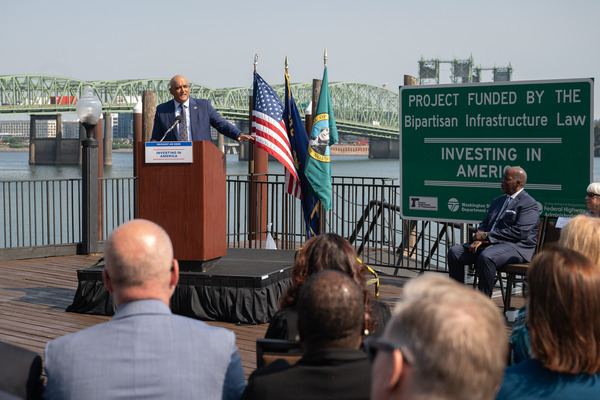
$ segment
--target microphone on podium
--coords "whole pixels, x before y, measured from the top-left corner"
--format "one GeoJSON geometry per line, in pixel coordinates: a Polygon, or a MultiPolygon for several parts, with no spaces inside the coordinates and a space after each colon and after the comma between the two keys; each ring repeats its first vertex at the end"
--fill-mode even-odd
{"type": "Polygon", "coordinates": [[[160,140],[162,142],[168,133],[172,131],[182,120],[182,116],[181,114],[177,116],[176,115],[175,121],[172,125],[164,134],[160,140]]]}

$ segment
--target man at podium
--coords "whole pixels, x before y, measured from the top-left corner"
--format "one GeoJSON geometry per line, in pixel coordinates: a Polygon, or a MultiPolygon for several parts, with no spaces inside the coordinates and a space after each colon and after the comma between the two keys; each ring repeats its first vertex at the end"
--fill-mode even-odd
{"type": "Polygon", "coordinates": [[[180,75],[176,75],[170,81],[170,86],[169,90],[174,99],[157,106],[152,135],[152,141],[211,141],[210,125],[222,134],[234,140],[240,141],[247,140],[254,140],[254,136],[244,134],[217,113],[208,100],[189,98],[189,84],[186,78],[180,75]]]}

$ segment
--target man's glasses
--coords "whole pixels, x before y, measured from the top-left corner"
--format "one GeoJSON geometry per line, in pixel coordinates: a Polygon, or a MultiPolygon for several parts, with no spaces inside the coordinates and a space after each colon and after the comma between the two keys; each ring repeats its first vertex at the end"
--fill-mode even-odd
{"type": "Polygon", "coordinates": [[[593,198],[597,196],[600,196],[600,194],[589,192],[587,192],[586,195],[588,197],[593,198]]]}
{"type": "Polygon", "coordinates": [[[402,354],[405,361],[409,364],[414,364],[414,358],[412,354],[409,349],[402,345],[396,345],[387,341],[377,338],[373,337],[369,337],[364,340],[364,347],[368,357],[372,363],[377,355],[378,351],[383,351],[391,353],[396,350],[399,350],[402,354]]]}

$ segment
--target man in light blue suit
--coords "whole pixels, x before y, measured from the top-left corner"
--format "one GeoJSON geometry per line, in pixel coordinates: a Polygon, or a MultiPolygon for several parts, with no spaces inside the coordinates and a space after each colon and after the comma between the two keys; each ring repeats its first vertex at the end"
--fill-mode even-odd
{"type": "Polygon", "coordinates": [[[511,167],[506,170],[501,183],[501,188],[505,195],[497,197],[492,201],[486,216],[480,224],[472,242],[453,246],[448,252],[448,265],[450,277],[464,283],[464,265],[475,263],[479,278],[478,287],[482,292],[491,297],[495,280],[497,267],[511,263],[521,263],[530,261],[535,250],[539,228],[539,213],[537,203],[528,193],[523,190],[527,180],[527,173],[521,167],[511,167]]]}
{"type": "Polygon", "coordinates": [[[155,223],[145,220],[133,220],[122,225],[111,234],[105,246],[105,267],[103,276],[106,287],[113,294],[118,308],[112,320],[51,341],[45,347],[45,362],[47,384],[44,396],[49,399],[113,399],[117,398],[138,399],[239,399],[245,387],[244,375],[235,341],[235,335],[226,329],[210,326],[200,321],[172,314],[169,308],[169,300],[178,281],[179,267],[173,256],[172,244],[166,232],[155,223]]]}
{"type": "Polygon", "coordinates": [[[176,75],[171,79],[169,90],[174,99],[158,105],[156,110],[152,135],[152,141],[211,141],[210,129],[211,125],[222,134],[234,140],[241,141],[249,139],[253,140],[254,136],[244,134],[238,129],[220,116],[208,100],[189,98],[189,84],[186,78],[180,75],[176,75]],[[178,118],[180,122],[173,127],[178,118]]]}

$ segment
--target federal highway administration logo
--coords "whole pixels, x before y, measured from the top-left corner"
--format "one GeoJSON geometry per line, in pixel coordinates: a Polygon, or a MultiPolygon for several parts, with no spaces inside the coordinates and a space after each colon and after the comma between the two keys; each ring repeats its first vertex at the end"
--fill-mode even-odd
{"type": "Polygon", "coordinates": [[[455,212],[458,211],[459,207],[459,201],[455,198],[451,198],[448,202],[448,207],[451,212],[455,212]]]}

